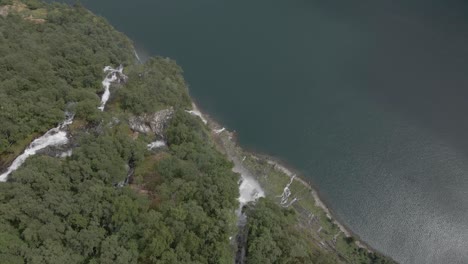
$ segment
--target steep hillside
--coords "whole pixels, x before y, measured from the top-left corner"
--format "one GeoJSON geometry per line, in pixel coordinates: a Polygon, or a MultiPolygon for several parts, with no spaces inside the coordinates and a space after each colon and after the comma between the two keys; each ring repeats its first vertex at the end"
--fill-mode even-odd
{"type": "MultiPolygon", "coordinates": [[[[236,241],[239,201],[239,174],[233,171],[234,164],[221,151],[214,132],[195,114],[180,67],[171,59],[156,57],[141,63],[136,59],[131,41],[111,27],[103,18],[97,17],[79,5],[71,7],[59,4],[47,4],[33,0],[3,0],[0,6],[0,173],[0,211],[0,263],[233,263],[237,249],[236,241]]],[[[262,200],[246,206],[248,248],[246,256],[247,263],[332,263],[339,260],[334,251],[316,246],[316,242],[300,235],[300,230],[295,227],[299,219],[294,211],[282,209],[276,202],[262,200]]]]}

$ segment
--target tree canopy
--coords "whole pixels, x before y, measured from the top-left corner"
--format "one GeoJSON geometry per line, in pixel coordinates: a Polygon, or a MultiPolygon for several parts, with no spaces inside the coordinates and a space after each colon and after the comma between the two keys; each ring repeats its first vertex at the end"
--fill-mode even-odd
{"type": "Polygon", "coordinates": [[[82,7],[43,3],[32,1],[3,1],[1,5],[10,4],[8,15],[0,18],[0,152],[4,164],[8,156],[16,154],[15,148],[23,149],[34,136],[43,133],[63,120],[65,111],[75,111],[75,123],[68,129],[73,141],[73,153],[68,159],[39,155],[29,158],[18,170],[11,174],[7,183],[0,183],[0,262],[15,263],[231,263],[233,258],[229,237],[236,233],[234,211],[237,206],[237,175],[232,172],[232,165],[210,142],[208,132],[201,122],[183,111],[190,106],[190,99],[181,69],[170,59],[152,58],[142,65],[135,61],[131,42],[103,19],[93,15],[82,7]],[[130,115],[154,112],[169,107],[176,109],[174,115],[165,132],[169,147],[156,153],[145,149],[150,137],[133,137],[127,121],[130,115]],[[129,78],[127,83],[112,86],[112,95],[107,112],[98,111],[99,96],[102,91],[103,68],[107,65],[117,66],[122,63],[129,78]],[[36,10],[40,10],[42,22],[25,19],[36,10]],[[130,185],[120,184],[126,181],[133,181],[130,185]]]}
{"type": "MultiPolygon", "coordinates": [[[[142,63],[136,61],[131,41],[115,30],[102,18],[95,16],[80,5],[47,4],[36,0],[0,0],[0,169],[4,169],[36,137],[63,121],[65,112],[69,111],[75,113],[75,121],[66,129],[71,142],[67,147],[73,152],[68,158],[52,155],[46,150],[30,158],[17,170],[10,175],[6,183],[0,183],[0,263],[58,263],[122,264],[131,263],[233,263],[236,248],[231,239],[237,234],[238,184],[239,176],[232,171],[233,165],[218,149],[206,125],[185,111],[191,107],[191,101],[181,68],[171,59],[156,57],[142,63]],[[168,146],[155,150],[148,150],[147,146],[156,136],[140,134],[130,129],[129,119],[137,115],[150,114],[163,109],[174,110],[171,119],[164,127],[164,138],[168,146]],[[103,69],[106,65],[114,66],[123,65],[127,81],[111,85],[111,96],[104,111],[97,110],[103,92],[102,81],[105,76],[103,69]]],[[[269,199],[260,199],[259,203],[247,205],[247,263],[335,263],[339,259],[312,246],[312,242],[302,235],[297,227],[298,222],[294,210],[281,208],[269,199]]]]}

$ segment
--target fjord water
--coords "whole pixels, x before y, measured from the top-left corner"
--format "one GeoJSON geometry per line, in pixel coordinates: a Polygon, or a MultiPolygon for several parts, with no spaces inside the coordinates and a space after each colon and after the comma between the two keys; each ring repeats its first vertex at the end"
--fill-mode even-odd
{"type": "Polygon", "coordinates": [[[403,263],[468,263],[468,15],[467,1],[421,0],[414,1],[394,0],[364,0],[358,1],[336,0],[196,0],[132,0],[81,0],[85,6],[105,17],[118,29],[134,40],[141,56],[161,55],[173,58],[183,67],[191,93],[201,108],[228,128],[238,132],[240,142],[244,147],[278,157],[299,171],[316,186],[337,217],[369,245],[403,263]]]}

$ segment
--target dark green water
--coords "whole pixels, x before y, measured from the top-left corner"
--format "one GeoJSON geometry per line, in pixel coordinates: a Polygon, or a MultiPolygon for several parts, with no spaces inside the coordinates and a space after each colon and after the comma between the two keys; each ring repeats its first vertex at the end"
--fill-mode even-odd
{"type": "Polygon", "coordinates": [[[172,57],[183,67],[193,96],[201,108],[230,129],[239,132],[240,142],[245,147],[278,157],[300,171],[315,184],[338,218],[371,246],[403,263],[468,263],[468,96],[468,1],[349,0],[281,0],[231,1],[209,0],[100,1],[82,0],[83,5],[104,16],[118,29],[126,33],[136,42],[140,55],[160,55],[172,57]]]}

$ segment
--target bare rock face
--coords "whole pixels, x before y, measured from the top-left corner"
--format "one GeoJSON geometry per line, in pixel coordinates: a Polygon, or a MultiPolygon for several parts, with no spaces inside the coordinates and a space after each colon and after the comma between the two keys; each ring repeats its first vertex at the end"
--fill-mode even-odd
{"type": "Polygon", "coordinates": [[[171,108],[165,109],[152,114],[144,114],[140,116],[134,116],[129,119],[129,124],[132,130],[140,133],[149,134],[154,134],[162,138],[164,138],[163,132],[166,125],[172,116],[174,111],[172,107],[171,108]]]}

